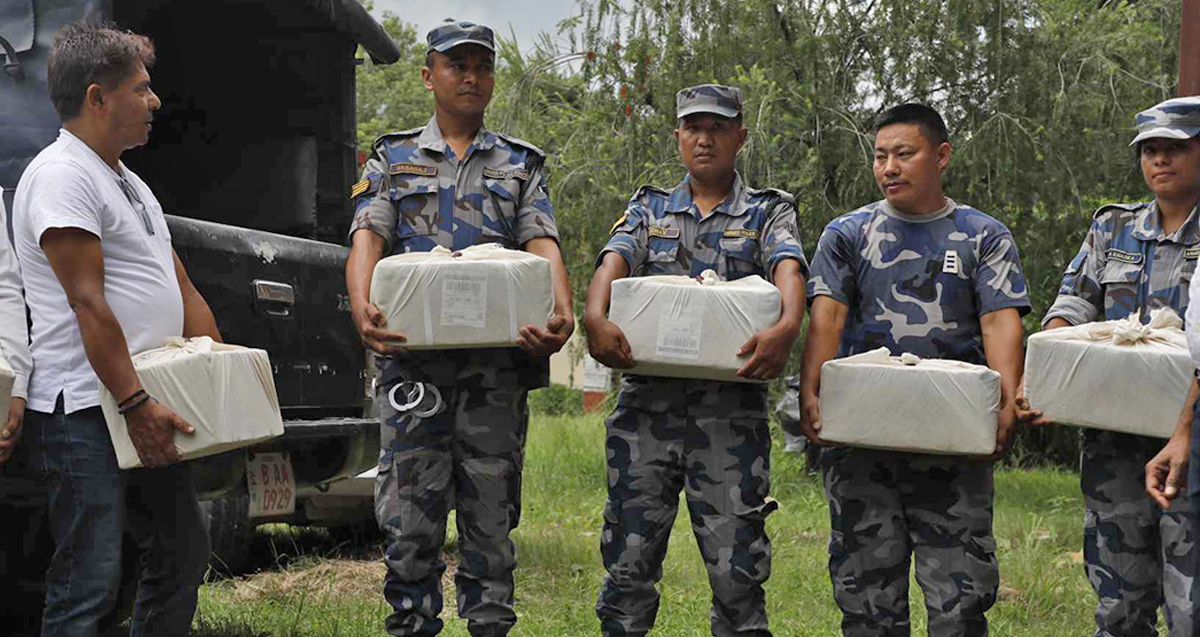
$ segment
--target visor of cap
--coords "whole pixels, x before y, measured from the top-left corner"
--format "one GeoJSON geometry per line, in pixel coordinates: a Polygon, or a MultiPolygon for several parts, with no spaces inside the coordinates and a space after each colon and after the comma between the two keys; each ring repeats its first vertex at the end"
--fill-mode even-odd
{"type": "Polygon", "coordinates": [[[1130,143],[1130,147],[1145,139],[1158,138],[1178,139],[1182,140],[1191,138],[1200,133],[1200,127],[1176,127],[1160,126],[1140,131],[1130,143]]]}

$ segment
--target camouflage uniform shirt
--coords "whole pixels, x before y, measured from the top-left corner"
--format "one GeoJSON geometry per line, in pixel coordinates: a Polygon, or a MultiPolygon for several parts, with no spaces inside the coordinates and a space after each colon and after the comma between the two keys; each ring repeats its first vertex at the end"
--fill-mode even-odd
{"type": "Polygon", "coordinates": [[[1188,303],[1188,288],[1200,254],[1200,227],[1195,208],[1179,229],[1168,236],[1161,228],[1156,202],[1137,204],[1110,204],[1098,210],[1079,252],[1067,267],[1057,298],[1043,320],[1043,324],[1054,318],[1061,318],[1074,325],[1100,320],[1119,320],[1139,312],[1142,323],[1148,322],[1150,311],[1161,307],[1172,307],[1182,319],[1188,303]]]}
{"type": "Polygon", "coordinates": [[[980,315],[1006,308],[1015,308],[1023,315],[1031,309],[1016,245],[1010,232],[1001,222],[971,207],[960,205],[947,198],[947,204],[942,210],[919,217],[898,212],[884,199],[836,218],[827,225],[819,241],[808,286],[808,299],[826,295],[849,307],[838,357],[847,356],[886,346],[894,356],[906,352],[927,358],[941,358],[985,365],[980,315]]]}
{"type": "MultiPolygon", "coordinates": [[[[363,178],[352,191],[356,213],[350,228],[350,235],[361,229],[369,229],[385,239],[385,251],[394,254],[429,251],[439,245],[453,251],[481,243],[498,243],[509,249],[521,249],[528,241],[541,237],[559,238],[543,170],[544,154],[537,148],[521,140],[480,128],[464,159],[459,159],[445,140],[435,117],[424,127],[381,136],[373,145],[373,152],[364,169],[363,178]]],[[[450,384],[465,381],[487,387],[508,386],[541,387],[548,383],[548,359],[533,359],[517,348],[487,348],[483,349],[409,352],[398,360],[430,382],[450,384]]],[[[388,326],[403,333],[408,326],[388,326]]]]}
{"type": "MultiPolygon", "coordinates": [[[[773,282],[773,269],[782,260],[792,258],[799,262],[802,274],[807,276],[808,265],[799,238],[793,199],[788,193],[773,189],[754,189],[746,186],[738,174],[727,198],[703,218],[692,200],[689,175],[670,192],[651,186],[643,186],[632,198],[625,213],[614,224],[611,237],[597,259],[597,268],[608,252],[615,252],[625,259],[632,276],[672,275],[697,276],[710,268],[729,281],[755,274],[773,282]]],[[[663,412],[671,407],[665,401],[670,395],[685,396],[685,380],[624,374],[618,403],[663,412]],[[664,392],[663,383],[678,383],[678,392],[664,392]]],[[[730,407],[738,404],[752,412],[765,411],[765,394],[760,386],[751,383],[713,383],[724,396],[713,396],[712,401],[730,407]]]]}

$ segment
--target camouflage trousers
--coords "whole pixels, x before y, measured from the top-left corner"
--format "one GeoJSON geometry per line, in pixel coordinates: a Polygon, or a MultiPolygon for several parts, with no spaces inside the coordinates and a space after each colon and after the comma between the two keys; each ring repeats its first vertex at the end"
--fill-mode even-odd
{"type": "Polygon", "coordinates": [[[1165,440],[1089,429],[1083,432],[1081,484],[1086,506],[1084,525],[1084,557],[1087,576],[1098,597],[1095,619],[1097,627],[1095,637],[1133,637],[1156,636],[1158,607],[1164,606],[1170,637],[1192,637],[1194,628],[1194,605],[1191,590],[1196,574],[1197,553],[1190,500],[1182,493],[1173,502],[1169,511],[1162,511],[1144,492],[1144,466],[1164,445],[1165,440]]]}
{"type": "Polygon", "coordinates": [[[821,460],[831,519],[829,568],[836,602],[843,613],[842,630],[844,637],[907,637],[911,634],[909,611],[909,568],[914,560],[916,578],[925,595],[929,637],[983,637],[989,633],[985,612],[995,604],[999,581],[995,539],[992,534],[993,502],[992,464],[972,459],[838,447],[823,449],[821,460]]]}
{"type": "Polygon", "coordinates": [[[769,637],[763,585],[770,575],[771,548],[764,521],[779,505],[768,497],[770,437],[765,417],[735,418],[688,413],[687,409],[656,413],[621,404],[607,420],[608,501],[605,506],[601,553],[607,572],[596,606],[603,634],[610,637],[646,636],[655,622],[661,597],[654,586],[660,579],[681,490],[685,493],[692,528],[708,573],[713,596],[710,617],[711,633],[718,637],[744,636],[769,637]]]}
{"type": "Polygon", "coordinates": [[[449,510],[455,508],[461,560],[455,574],[458,614],[468,620],[468,631],[475,637],[505,636],[515,623],[513,574],[516,564],[516,550],[509,534],[519,523],[522,461],[528,421],[526,388],[490,388],[473,385],[438,386],[446,405],[440,412],[424,419],[408,413],[398,413],[387,397],[398,381],[399,365],[393,365],[378,378],[377,397],[381,415],[382,450],[375,488],[375,509],[378,522],[389,538],[384,594],[394,611],[385,621],[389,635],[436,635],[442,630],[442,577],[447,567],[442,556],[449,510]]]}

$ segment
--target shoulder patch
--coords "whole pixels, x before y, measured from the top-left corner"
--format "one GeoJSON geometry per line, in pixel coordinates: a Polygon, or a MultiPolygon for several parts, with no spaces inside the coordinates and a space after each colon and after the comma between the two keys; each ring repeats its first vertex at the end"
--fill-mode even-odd
{"type": "Polygon", "coordinates": [[[365,179],[354,184],[351,189],[350,198],[353,199],[365,193],[370,185],[370,179],[365,179]]]}
{"type": "Polygon", "coordinates": [[[407,174],[430,177],[436,176],[438,172],[438,166],[429,166],[412,163],[394,163],[389,165],[389,174],[394,175],[407,174]]]}
{"type": "Polygon", "coordinates": [[[655,196],[668,197],[670,192],[656,186],[650,185],[642,185],[635,193],[631,199],[631,201],[637,200],[644,196],[655,196]]]}
{"type": "Polygon", "coordinates": [[[760,231],[756,229],[744,228],[730,228],[723,231],[723,237],[728,238],[742,238],[756,240],[760,239],[760,231]]]}
{"type": "Polygon", "coordinates": [[[1137,264],[1142,263],[1143,255],[1139,253],[1133,253],[1111,248],[1106,251],[1106,260],[1130,264],[1137,264]]]}
{"type": "Polygon", "coordinates": [[[1130,212],[1136,212],[1148,204],[1144,203],[1111,203],[1102,206],[1094,213],[1093,218],[1097,218],[1104,213],[1113,210],[1118,210],[1130,212]]]}
{"type": "Polygon", "coordinates": [[[506,134],[490,131],[498,137],[509,143],[526,149],[531,151],[541,158],[545,158],[545,152],[536,146],[526,141],[506,134]]]}
{"type": "Polygon", "coordinates": [[[629,215],[627,211],[620,216],[612,226],[610,230],[610,235],[614,234],[621,225],[627,221],[629,215]]]}
{"type": "Polygon", "coordinates": [[[522,181],[528,181],[530,175],[530,171],[522,169],[505,170],[495,169],[488,167],[483,167],[483,176],[487,178],[504,179],[516,178],[522,181]]]}

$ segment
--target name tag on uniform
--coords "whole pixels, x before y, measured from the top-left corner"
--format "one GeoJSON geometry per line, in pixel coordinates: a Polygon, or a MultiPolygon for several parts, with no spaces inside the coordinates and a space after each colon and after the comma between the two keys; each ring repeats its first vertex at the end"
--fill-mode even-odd
{"type": "Polygon", "coordinates": [[[1185,259],[1193,260],[1200,257],[1200,246],[1185,249],[1184,256],[1185,259]]]}
{"type": "Polygon", "coordinates": [[[759,240],[760,230],[741,228],[737,229],[728,229],[724,230],[723,235],[726,238],[743,238],[755,240],[759,240]]]}
{"type": "Polygon", "coordinates": [[[1142,262],[1142,254],[1138,253],[1131,253],[1116,249],[1109,249],[1106,253],[1106,259],[1110,261],[1115,261],[1130,264],[1137,264],[1142,262]]]}
{"type": "Polygon", "coordinates": [[[669,239],[678,239],[680,236],[680,229],[678,228],[657,226],[650,226],[648,229],[648,237],[657,237],[669,239]]]}
{"type": "Polygon", "coordinates": [[[528,170],[518,169],[507,171],[485,167],[483,169],[483,176],[487,178],[504,179],[515,178],[524,181],[528,181],[530,174],[528,170]]]}
{"type": "Polygon", "coordinates": [[[947,250],[944,257],[942,269],[942,273],[956,275],[960,273],[960,260],[956,250],[947,250]]]}
{"type": "Polygon", "coordinates": [[[438,170],[437,166],[429,166],[411,163],[394,163],[389,165],[389,173],[392,175],[408,174],[420,176],[432,177],[437,175],[438,170]]]}

